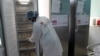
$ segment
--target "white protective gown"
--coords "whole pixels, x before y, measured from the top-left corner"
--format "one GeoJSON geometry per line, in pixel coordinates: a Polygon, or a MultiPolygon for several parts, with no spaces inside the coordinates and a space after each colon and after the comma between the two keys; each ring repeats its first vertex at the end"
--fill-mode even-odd
{"type": "MultiPolygon", "coordinates": [[[[31,38],[30,39],[31,42],[35,42],[37,47],[37,50],[39,50],[39,46],[38,48],[39,44],[40,44],[43,50],[43,56],[62,56],[62,52],[63,52],[62,46],[58,36],[55,31],[52,25],[48,19],[44,17],[39,17],[35,23],[33,25],[33,33],[31,38]],[[44,24],[41,23],[42,21],[43,23],[44,24]]],[[[39,56],[39,52],[38,55],[36,56],[39,56]]]]}
{"type": "Polygon", "coordinates": [[[95,45],[93,49],[94,53],[94,56],[100,56],[100,45],[95,45]]]}

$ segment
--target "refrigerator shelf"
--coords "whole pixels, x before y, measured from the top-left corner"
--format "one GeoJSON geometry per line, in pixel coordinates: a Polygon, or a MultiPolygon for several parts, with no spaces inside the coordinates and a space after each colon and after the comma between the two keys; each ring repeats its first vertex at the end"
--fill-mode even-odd
{"type": "Polygon", "coordinates": [[[21,48],[18,50],[23,51],[32,51],[30,50],[35,51],[36,48],[34,47],[32,48],[21,48]]]}
{"type": "Polygon", "coordinates": [[[17,22],[17,24],[33,24],[30,22],[17,22]]]}
{"type": "Polygon", "coordinates": [[[26,39],[22,40],[17,40],[20,42],[24,42],[27,43],[25,42],[30,43],[27,39],[26,39]]]}
{"type": "Polygon", "coordinates": [[[32,29],[18,29],[18,32],[32,32],[32,29]]]}

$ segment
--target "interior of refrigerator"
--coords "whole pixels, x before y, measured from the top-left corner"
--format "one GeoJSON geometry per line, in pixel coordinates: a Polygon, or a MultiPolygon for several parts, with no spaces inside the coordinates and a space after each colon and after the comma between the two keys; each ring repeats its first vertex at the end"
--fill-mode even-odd
{"type": "Polygon", "coordinates": [[[31,11],[29,10],[33,10],[33,3],[31,2],[30,1],[28,5],[26,5],[20,4],[17,0],[15,6],[16,10],[15,8],[16,12],[16,18],[17,32],[17,37],[18,41],[19,51],[20,56],[36,56],[35,49],[35,44],[28,41],[28,40],[31,36],[32,32],[32,22],[27,19],[26,16],[26,12],[31,11]]]}

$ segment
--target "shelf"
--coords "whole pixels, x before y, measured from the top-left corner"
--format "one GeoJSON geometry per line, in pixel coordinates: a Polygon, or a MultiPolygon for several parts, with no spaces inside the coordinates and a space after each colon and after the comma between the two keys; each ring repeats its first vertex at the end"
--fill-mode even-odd
{"type": "Polygon", "coordinates": [[[23,51],[32,51],[30,50],[35,51],[36,48],[34,47],[32,48],[21,48],[18,50],[23,51]]]}
{"type": "Polygon", "coordinates": [[[32,32],[32,29],[18,29],[18,32],[32,32]]]}
{"type": "Polygon", "coordinates": [[[26,39],[22,40],[19,40],[19,42],[25,42],[32,43],[30,42],[26,39]]]}
{"type": "Polygon", "coordinates": [[[27,40],[17,40],[21,43],[29,43],[36,44],[33,42],[31,42],[26,39],[27,40]]]}
{"type": "Polygon", "coordinates": [[[17,22],[17,24],[33,24],[30,22],[17,22]]]}
{"type": "Polygon", "coordinates": [[[26,16],[26,13],[16,12],[16,14],[22,14],[20,15],[25,14],[26,16]]]}
{"type": "Polygon", "coordinates": [[[33,29],[18,29],[18,31],[28,31],[33,29]]]}
{"type": "Polygon", "coordinates": [[[31,31],[17,31],[20,32],[33,32],[31,31]]]}

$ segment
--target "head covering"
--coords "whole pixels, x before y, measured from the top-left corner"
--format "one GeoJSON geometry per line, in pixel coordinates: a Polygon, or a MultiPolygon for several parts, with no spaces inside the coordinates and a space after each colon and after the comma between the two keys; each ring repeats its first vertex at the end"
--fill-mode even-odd
{"type": "Polygon", "coordinates": [[[36,11],[30,11],[28,13],[27,11],[27,16],[28,20],[30,18],[36,19],[38,16],[38,12],[36,11]]]}

